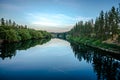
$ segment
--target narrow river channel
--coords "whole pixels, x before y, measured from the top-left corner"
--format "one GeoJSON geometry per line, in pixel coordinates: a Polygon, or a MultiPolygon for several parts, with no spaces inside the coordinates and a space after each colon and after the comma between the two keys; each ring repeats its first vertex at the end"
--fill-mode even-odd
{"type": "Polygon", "coordinates": [[[42,41],[29,41],[22,43],[17,43],[1,46],[0,53],[0,80],[105,80],[120,80],[120,55],[115,55],[111,54],[85,46],[83,45],[70,43],[67,41],[61,39],[55,38],[47,42],[46,40],[44,44],[44,40],[42,41]]]}

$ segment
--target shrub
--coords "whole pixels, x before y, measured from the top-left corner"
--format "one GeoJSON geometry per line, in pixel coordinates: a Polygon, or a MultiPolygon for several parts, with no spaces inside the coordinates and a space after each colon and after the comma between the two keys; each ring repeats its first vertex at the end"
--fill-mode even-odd
{"type": "Polygon", "coordinates": [[[15,30],[11,29],[10,30],[6,30],[5,33],[6,34],[5,38],[6,36],[5,40],[10,41],[8,42],[19,41],[20,37],[19,39],[18,34],[15,30]]]}
{"type": "Polygon", "coordinates": [[[93,45],[98,46],[102,43],[101,42],[100,40],[97,40],[93,42],[93,45]]]}
{"type": "Polygon", "coordinates": [[[28,30],[26,29],[20,29],[19,28],[18,33],[21,38],[21,40],[26,40],[31,39],[31,36],[28,30]]]}

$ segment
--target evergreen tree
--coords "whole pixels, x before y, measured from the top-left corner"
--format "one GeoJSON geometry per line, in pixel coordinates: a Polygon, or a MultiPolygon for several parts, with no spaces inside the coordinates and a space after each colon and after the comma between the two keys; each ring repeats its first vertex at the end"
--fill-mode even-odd
{"type": "Polygon", "coordinates": [[[99,24],[100,22],[99,27],[100,27],[99,30],[99,35],[100,33],[99,37],[101,37],[103,41],[104,36],[103,38],[104,34],[104,30],[105,32],[104,25],[104,12],[102,11],[100,12],[99,21],[100,21],[99,24]]]}
{"type": "Polygon", "coordinates": [[[12,22],[9,18],[9,26],[12,26],[12,22]]]}
{"type": "Polygon", "coordinates": [[[94,28],[94,32],[96,36],[97,39],[99,35],[98,36],[99,30],[99,18],[96,18],[94,28]]]}
{"type": "Polygon", "coordinates": [[[25,25],[25,29],[27,29],[27,25],[25,25]]]}
{"type": "Polygon", "coordinates": [[[5,25],[5,21],[4,18],[1,18],[1,25],[4,26],[5,25]]]}
{"type": "Polygon", "coordinates": [[[15,27],[16,25],[15,21],[14,20],[12,26],[15,27]]]}
{"type": "Polygon", "coordinates": [[[8,20],[7,19],[5,25],[8,26],[9,26],[8,20]]]}
{"type": "Polygon", "coordinates": [[[83,36],[91,37],[89,36],[93,33],[94,36],[98,39],[102,40],[106,40],[110,38],[115,39],[118,37],[116,36],[120,36],[120,28],[119,30],[120,26],[120,3],[119,2],[119,7],[117,8],[116,8],[113,6],[109,11],[105,13],[102,11],[101,11],[99,16],[96,18],[95,23],[96,24],[93,24],[93,20],[88,21],[84,23],[82,22],[84,21],[80,21],[77,23],[76,24],[72,30],[71,28],[70,34],[71,32],[72,36],[80,36],[85,37],[83,36]]]}
{"type": "Polygon", "coordinates": [[[110,30],[109,26],[108,13],[106,11],[105,16],[105,30],[104,34],[106,39],[108,39],[110,31],[109,28],[110,30]]]}
{"type": "Polygon", "coordinates": [[[118,34],[117,33],[118,26],[118,22],[117,19],[118,21],[117,17],[118,18],[116,10],[114,6],[113,6],[111,10],[111,17],[110,15],[111,19],[110,17],[111,21],[111,26],[112,38],[113,40],[114,35],[118,34]]]}

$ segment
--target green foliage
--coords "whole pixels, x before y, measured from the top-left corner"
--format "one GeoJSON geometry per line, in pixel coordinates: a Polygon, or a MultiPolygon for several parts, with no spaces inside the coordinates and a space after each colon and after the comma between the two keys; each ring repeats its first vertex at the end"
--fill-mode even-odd
{"type": "Polygon", "coordinates": [[[37,31],[36,34],[36,39],[43,38],[43,36],[41,32],[37,31]]]}
{"type": "Polygon", "coordinates": [[[83,23],[83,21],[81,21],[77,23],[76,24],[73,29],[71,29],[70,33],[69,31],[70,35],[75,36],[89,36],[87,37],[91,36],[91,35],[93,32],[93,20],[90,20],[90,21],[83,23]]]}
{"type": "Polygon", "coordinates": [[[103,43],[103,41],[108,39],[111,38],[112,38],[113,40],[114,36],[118,36],[117,40],[116,41],[118,40],[119,44],[120,42],[120,28],[119,30],[120,24],[120,6],[119,4],[119,8],[115,8],[114,5],[109,12],[105,12],[105,13],[102,11],[101,11],[99,16],[96,19],[94,24],[93,25],[93,20],[85,22],[84,24],[83,21],[81,21],[75,24],[75,25],[71,30],[70,32],[69,30],[69,40],[73,43],[79,44],[79,43],[81,44],[82,42],[82,44],[90,46],[95,47],[111,50],[115,51],[119,51],[120,50],[120,46],[115,45],[117,44],[111,43],[113,44],[103,43]]]}
{"type": "Polygon", "coordinates": [[[102,11],[101,10],[100,16],[96,19],[95,24],[94,32],[96,33],[96,38],[103,40],[105,40],[109,38],[111,35],[112,39],[114,35],[118,34],[118,28],[119,24],[118,26],[119,22],[120,14],[118,10],[118,8],[116,8],[113,6],[110,11],[105,13],[102,11]]]}
{"type": "Polygon", "coordinates": [[[6,34],[5,38],[6,36],[5,40],[8,40],[10,42],[15,41],[19,41],[19,38],[16,31],[12,29],[8,30],[6,30],[5,33],[6,34]]]}
{"type": "Polygon", "coordinates": [[[31,29],[30,28],[29,32],[32,38],[35,39],[36,39],[36,31],[31,29]]]}
{"type": "Polygon", "coordinates": [[[28,30],[24,29],[20,29],[19,28],[18,33],[21,38],[21,40],[26,40],[31,39],[31,36],[28,30]]]}
{"type": "Polygon", "coordinates": [[[97,40],[92,43],[94,46],[98,46],[101,45],[101,41],[99,40],[97,40]]]}
{"type": "Polygon", "coordinates": [[[0,33],[0,39],[1,39],[7,42],[13,42],[24,41],[30,39],[38,39],[47,38],[51,38],[51,37],[50,33],[49,33],[45,31],[36,30],[32,29],[28,29],[26,24],[25,26],[24,26],[16,24],[14,20],[13,22],[10,20],[4,20],[4,18],[1,18],[0,33]]]}
{"type": "Polygon", "coordinates": [[[0,26],[0,39],[4,39],[5,37],[5,29],[4,28],[0,26]]]}
{"type": "Polygon", "coordinates": [[[1,18],[1,26],[4,26],[5,25],[5,21],[4,18],[1,18]]]}
{"type": "Polygon", "coordinates": [[[102,48],[111,50],[115,51],[119,51],[120,50],[120,46],[118,46],[114,44],[101,43],[103,42],[100,40],[95,39],[91,38],[83,37],[70,37],[70,39],[69,39],[71,43],[80,44],[88,45],[89,46],[102,48]]]}
{"type": "Polygon", "coordinates": [[[115,8],[114,5],[109,11],[104,13],[105,12],[101,11],[99,16],[96,18],[95,23],[93,23],[93,20],[88,21],[84,23],[83,21],[80,21],[77,23],[75,25],[71,30],[70,32],[69,30],[69,34],[72,36],[83,37],[87,37],[91,38],[91,37],[101,40],[106,40],[110,38],[112,38],[115,36],[113,35],[118,35],[118,30],[120,29],[118,29],[120,21],[120,6],[119,8],[115,8]]]}

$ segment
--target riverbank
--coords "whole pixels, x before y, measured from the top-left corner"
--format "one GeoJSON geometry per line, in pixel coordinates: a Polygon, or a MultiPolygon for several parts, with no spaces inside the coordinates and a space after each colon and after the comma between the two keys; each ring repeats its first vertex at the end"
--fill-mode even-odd
{"type": "Polygon", "coordinates": [[[108,52],[118,54],[120,54],[120,46],[116,45],[117,44],[112,44],[104,43],[103,41],[91,38],[83,37],[69,37],[69,41],[73,43],[80,44],[82,44],[95,48],[108,52]]]}

